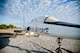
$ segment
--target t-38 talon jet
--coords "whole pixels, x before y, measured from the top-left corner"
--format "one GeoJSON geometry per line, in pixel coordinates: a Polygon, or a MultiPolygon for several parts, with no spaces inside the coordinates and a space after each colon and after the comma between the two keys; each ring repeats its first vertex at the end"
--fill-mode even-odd
{"type": "Polygon", "coordinates": [[[50,17],[42,17],[33,19],[27,26],[27,30],[29,30],[35,32],[41,33],[44,34],[49,34],[47,35],[52,36],[62,38],[67,38],[76,39],[80,39],[80,25],[76,24],[69,23],[61,21],[53,17],[49,16],[50,17]]]}

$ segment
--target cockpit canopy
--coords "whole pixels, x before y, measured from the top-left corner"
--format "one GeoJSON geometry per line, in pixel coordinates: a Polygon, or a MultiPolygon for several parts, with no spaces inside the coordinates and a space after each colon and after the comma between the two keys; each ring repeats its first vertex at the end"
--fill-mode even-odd
{"type": "Polygon", "coordinates": [[[56,18],[52,17],[48,16],[50,17],[46,17],[44,21],[45,22],[56,22],[61,21],[56,18]]]}

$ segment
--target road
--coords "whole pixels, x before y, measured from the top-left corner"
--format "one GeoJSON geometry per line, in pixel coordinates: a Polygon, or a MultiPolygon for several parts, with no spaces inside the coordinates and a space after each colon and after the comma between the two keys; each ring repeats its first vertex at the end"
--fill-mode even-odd
{"type": "MultiPolygon", "coordinates": [[[[0,53],[55,53],[55,50],[58,46],[56,40],[57,38],[56,37],[52,37],[43,35],[41,35],[38,37],[29,37],[25,35],[21,36],[13,37],[7,38],[9,37],[5,38],[2,38],[1,36],[0,40],[1,38],[0,43],[0,53]]],[[[70,52],[75,53],[80,53],[80,40],[68,39],[63,39],[62,44],[63,49],[62,50],[63,53],[72,53],[70,52]]]]}

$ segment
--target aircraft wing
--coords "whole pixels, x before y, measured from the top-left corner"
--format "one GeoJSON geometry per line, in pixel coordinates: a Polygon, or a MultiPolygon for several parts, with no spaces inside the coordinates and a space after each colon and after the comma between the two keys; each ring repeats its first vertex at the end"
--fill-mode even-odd
{"type": "Polygon", "coordinates": [[[63,22],[55,18],[51,17],[46,17],[44,21],[45,24],[51,24],[63,26],[71,27],[80,28],[80,25],[76,24],[69,23],[67,22],[63,22]]]}
{"type": "Polygon", "coordinates": [[[46,24],[51,24],[63,26],[71,27],[80,28],[80,25],[70,23],[64,22],[58,21],[60,22],[43,22],[46,24]]]}

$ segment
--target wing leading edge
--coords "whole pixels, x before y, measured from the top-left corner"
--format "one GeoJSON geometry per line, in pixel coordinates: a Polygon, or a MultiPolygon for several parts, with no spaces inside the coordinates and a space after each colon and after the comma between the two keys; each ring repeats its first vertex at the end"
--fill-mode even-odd
{"type": "Polygon", "coordinates": [[[80,28],[80,25],[70,23],[58,21],[59,22],[43,22],[47,24],[52,24],[56,25],[65,26],[71,27],[80,28]]]}

